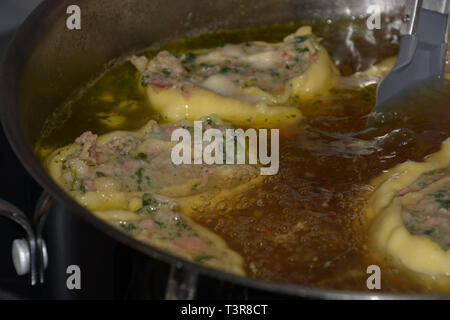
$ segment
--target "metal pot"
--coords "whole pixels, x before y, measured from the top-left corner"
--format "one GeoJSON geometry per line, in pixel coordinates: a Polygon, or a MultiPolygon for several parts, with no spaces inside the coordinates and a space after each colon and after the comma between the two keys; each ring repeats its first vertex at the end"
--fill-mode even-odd
{"type": "MultiPolygon", "coordinates": [[[[110,61],[130,52],[163,42],[196,34],[207,31],[292,21],[349,19],[350,23],[336,34],[347,35],[357,30],[350,20],[367,14],[368,5],[380,4],[385,17],[400,17],[405,0],[376,0],[335,0],[223,0],[219,1],[203,0],[79,0],[74,3],[81,8],[81,30],[69,30],[66,25],[67,8],[75,2],[70,0],[47,0],[36,9],[19,29],[9,48],[4,64],[1,86],[2,97],[1,116],[4,129],[15,152],[28,171],[51,196],[64,206],[65,211],[74,213],[118,241],[145,254],[192,271],[262,289],[301,296],[324,298],[401,298],[406,296],[375,293],[371,294],[318,289],[274,283],[233,275],[188,262],[131,238],[97,218],[79,205],[52,181],[34,155],[32,149],[45,123],[56,110],[61,107],[74,92],[105,69],[110,61]]],[[[363,55],[354,44],[339,51],[333,57],[338,64],[344,62],[346,56],[351,56],[354,69],[359,69],[372,62],[369,54],[363,55]]],[[[380,43],[372,43],[374,51],[381,43],[393,41],[384,37],[380,31],[376,36],[380,43]]],[[[400,24],[390,23],[389,28],[395,29],[400,24]]],[[[367,41],[373,41],[374,34],[370,33],[367,41]]]]}

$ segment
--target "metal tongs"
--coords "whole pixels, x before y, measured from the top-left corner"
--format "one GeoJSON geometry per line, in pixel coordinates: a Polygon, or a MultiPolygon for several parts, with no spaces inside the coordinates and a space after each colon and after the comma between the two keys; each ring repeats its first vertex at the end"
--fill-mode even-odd
{"type": "Polygon", "coordinates": [[[443,83],[445,60],[449,27],[449,0],[407,0],[406,14],[400,32],[401,37],[398,57],[393,68],[380,83],[377,90],[377,100],[368,121],[382,122],[386,113],[396,113],[396,99],[407,93],[415,92],[417,88],[429,87],[431,83],[443,83]]]}

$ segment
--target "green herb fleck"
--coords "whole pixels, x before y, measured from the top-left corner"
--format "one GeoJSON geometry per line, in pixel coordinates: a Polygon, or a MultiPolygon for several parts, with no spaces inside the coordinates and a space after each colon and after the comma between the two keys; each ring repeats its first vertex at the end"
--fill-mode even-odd
{"type": "Polygon", "coordinates": [[[147,160],[148,157],[147,154],[143,153],[138,153],[137,156],[138,159],[143,160],[147,160]]]}
{"type": "Polygon", "coordinates": [[[194,261],[198,263],[203,263],[208,261],[212,259],[214,259],[217,257],[211,256],[202,255],[194,257],[194,261]]]}
{"type": "Polygon", "coordinates": [[[122,221],[120,223],[121,228],[126,231],[129,232],[134,230],[138,228],[133,224],[128,222],[122,221]]]}
{"type": "Polygon", "coordinates": [[[302,53],[309,52],[309,48],[305,47],[301,48],[296,47],[296,51],[300,53],[302,53]]]}
{"type": "Polygon", "coordinates": [[[191,52],[189,52],[185,54],[185,59],[184,57],[183,63],[184,63],[188,64],[193,63],[196,58],[196,54],[191,52]]]}
{"type": "Polygon", "coordinates": [[[437,199],[443,198],[444,196],[444,194],[440,193],[436,193],[438,194],[434,194],[434,198],[437,199]]]}
{"type": "Polygon", "coordinates": [[[420,182],[418,182],[417,185],[419,188],[425,188],[428,184],[426,182],[422,181],[420,182]]]}
{"type": "Polygon", "coordinates": [[[191,229],[183,220],[179,219],[176,222],[176,226],[184,229],[189,230],[191,229]]]}
{"type": "Polygon", "coordinates": [[[277,72],[272,70],[271,73],[271,75],[272,77],[277,79],[280,78],[280,74],[277,72]]]}
{"type": "Polygon", "coordinates": [[[149,81],[151,78],[149,74],[143,74],[143,76],[141,78],[141,84],[143,87],[147,86],[149,81]]]}
{"type": "Polygon", "coordinates": [[[142,204],[146,211],[149,212],[155,211],[158,209],[159,203],[152,195],[148,193],[144,193],[142,200],[142,204]]]}
{"type": "Polygon", "coordinates": [[[167,76],[170,76],[171,75],[171,71],[169,69],[165,68],[163,68],[162,71],[163,74],[167,76]]]}
{"type": "Polygon", "coordinates": [[[139,191],[143,190],[141,189],[141,185],[143,181],[143,172],[144,168],[142,167],[140,168],[136,171],[134,175],[136,178],[136,179],[138,186],[138,191],[139,191]]]}
{"type": "Polygon", "coordinates": [[[439,203],[441,208],[448,210],[450,210],[450,199],[444,199],[446,200],[440,199],[436,199],[436,202],[439,203]]]}
{"type": "Polygon", "coordinates": [[[84,181],[82,178],[80,181],[80,189],[83,193],[87,193],[85,192],[87,191],[85,186],[84,185],[84,181]]]}
{"type": "Polygon", "coordinates": [[[435,229],[433,228],[429,229],[428,229],[423,232],[424,235],[430,235],[434,233],[435,231],[435,229]]]}
{"type": "Polygon", "coordinates": [[[310,36],[308,35],[304,35],[302,36],[298,36],[294,37],[294,38],[293,42],[296,43],[301,43],[307,40],[310,36]]]}
{"type": "Polygon", "coordinates": [[[156,221],[155,219],[155,223],[159,226],[157,227],[163,228],[164,227],[164,223],[163,223],[159,221],[156,221]]]}
{"type": "Polygon", "coordinates": [[[218,71],[221,73],[227,73],[232,70],[230,69],[232,68],[226,67],[228,66],[224,66],[218,71]]]}

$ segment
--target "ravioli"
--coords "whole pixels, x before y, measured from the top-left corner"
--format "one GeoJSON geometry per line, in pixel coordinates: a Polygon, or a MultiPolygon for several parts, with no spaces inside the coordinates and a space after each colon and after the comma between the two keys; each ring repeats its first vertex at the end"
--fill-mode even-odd
{"type": "Polygon", "coordinates": [[[326,93],[333,85],[339,73],[326,52],[312,32],[310,27],[306,26],[298,29],[295,33],[288,36],[281,43],[249,42],[238,44],[228,44],[222,47],[209,50],[199,50],[188,52],[179,56],[163,50],[150,61],[145,57],[132,56],[131,61],[141,73],[141,83],[146,89],[150,105],[167,121],[193,120],[212,113],[227,121],[239,126],[264,127],[275,127],[280,125],[298,122],[302,117],[300,110],[288,103],[289,99],[309,100],[320,94],[326,93]]]}
{"type": "Polygon", "coordinates": [[[397,166],[374,180],[373,185],[377,187],[369,202],[369,216],[376,218],[372,227],[372,239],[375,245],[380,251],[393,257],[399,262],[413,271],[434,276],[450,276],[450,138],[443,142],[440,152],[428,156],[424,162],[415,162],[409,161],[397,166]]]}
{"type": "MultiPolygon", "coordinates": [[[[174,165],[171,160],[171,149],[178,142],[171,142],[171,133],[181,127],[188,130],[193,130],[193,122],[183,121],[171,124],[159,125],[153,120],[138,131],[115,131],[99,137],[88,130],[77,138],[74,144],[56,150],[46,159],[47,168],[53,179],[82,205],[104,219],[141,240],[196,262],[203,263],[234,273],[243,274],[243,261],[239,255],[227,247],[222,239],[194,222],[189,216],[194,214],[192,208],[207,197],[213,200],[216,195],[230,195],[254,183],[259,183],[259,167],[255,165],[174,165]]],[[[229,125],[214,115],[202,118],[202,129],[214,128],[225,132],[229,125]]]]}

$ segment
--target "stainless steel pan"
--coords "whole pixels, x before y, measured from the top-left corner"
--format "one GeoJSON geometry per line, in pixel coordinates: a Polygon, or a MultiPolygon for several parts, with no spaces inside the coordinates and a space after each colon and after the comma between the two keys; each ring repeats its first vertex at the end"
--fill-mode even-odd
{"type": "Polygon", "coordinates": [[[10,46],[4,62],[0,88],[2,93],[1,118],[5,131],[14,150],[25,167],[53,198],[64,205],[67,212],[77,214],[105,233],[132,248],[158,259],[221,279],[225,279],[256,288],[307,297],[353,299],[402,298],[406,296],[387,294],[373,294],[317,289],[291,285],[272,283],[254,279],[236,276],[185,261],[165,252],[135,240],[97,218],[79,205],[52,181],[33,154],[32,148],[46,121],[77,89],[103,71],[112,60],[138,49],[207,31],[293,21],[350,19],[348,24],[335,29],[331,37],[340,37],[344,45],[333,52],[333,57],[338,64],[350,63],[354,69],[362,68],[375,60],[376,53],[396,41],[395,30],[399,28],[399,20],[405,0],[385,0],[219,0],[47,0],[38,7],[20,28],[10,46]],[[369,31],[351,23],[352,19],[367,15],[368,5],[379,4],[383,11],[382,30],[369,31]],[[68,30],[66,26],[67,9],[73,3],[81,8],[82,30],[68,30]],[[361,42],[365,42],[372,51],[362,51],[361,42]],[[361,41],[352,41],[354,33],[361,41]]]}

